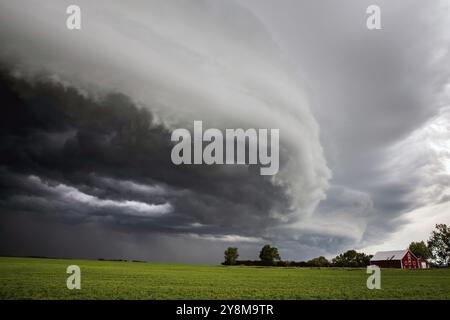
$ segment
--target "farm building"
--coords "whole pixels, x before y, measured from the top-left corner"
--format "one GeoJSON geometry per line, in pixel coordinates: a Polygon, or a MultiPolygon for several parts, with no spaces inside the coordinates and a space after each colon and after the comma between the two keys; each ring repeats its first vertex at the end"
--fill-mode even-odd
{"type": "Polygon", "coordinates": [[[403,250],[391,251],[382,251],[378,252],[374,255],[370,261],[370,265],[376,265],[382,268],[392,268],[413,269],[428,268],[429,266],[427,262],[423,259],[419,259],[408,249],[403,250]]]}

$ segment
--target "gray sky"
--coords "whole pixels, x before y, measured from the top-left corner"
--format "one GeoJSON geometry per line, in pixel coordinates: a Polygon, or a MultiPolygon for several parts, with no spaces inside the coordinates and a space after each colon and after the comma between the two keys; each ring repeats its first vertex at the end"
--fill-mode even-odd
{"type": "Polygon", "coordinates": [[[7,106],[2,126],[0,174],[1,254],[121,258],[164,261],[218,263],[226,246],[239,246],[242,258],[256,258],[262,244],[271,243],[279,246],[282,258],[299,260],[321,255],[329,257],[353,247],[372,253],[378,249],[403,249],[410,241],[425,240],[435,223],[450,223],[450,112],[449,5],[439,1],[376,1],[381,9],[382,30],[367,30],[365,11],[370,1],[295,1],[243,0],[239,1],[126,1],[76,1],[82,11],[82,31],[69,31],[65,27],[67,1],[3,1],[0,5],[0,62],[2,66],[2,98],[7,106]],[[253,167],[215,166],[173,166],[170,161],[170,131],[177,127],[191,128],[194,120],[203,120],[205,126],[219,128],[280,128],[280,172],[274,177],[261,177],[253,167]]]}

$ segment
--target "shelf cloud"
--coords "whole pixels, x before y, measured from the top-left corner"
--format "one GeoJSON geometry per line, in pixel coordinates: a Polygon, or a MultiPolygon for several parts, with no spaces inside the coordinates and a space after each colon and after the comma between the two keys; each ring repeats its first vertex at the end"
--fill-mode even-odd
{"type": "Polygon", "coordinates": [[[405,225],[409,211],[449,201],[448,106],[449,56],[446,8],[440,1],[426,6],[416,1],[382,2],[383,29],[370,34],[364,25],[365,3],[351,0],[345,8],[331,2],[281,1],[274,12],[269,1],[95,1],[76,1],[82,13],[82,30],[68,30],[65,25],[67,1],[15,1],[0,3],[0,97],[2,104],[0,147],[0,209],[1,213],[0,252],[11,254],[73,255],[78,256],[217,262],[226,246],[233,244],[242,246],[241,256],[253,258],[259,245],[272,242],[279,246],[283,258],[298,259],[334,254],[344,249],[368,247],[405,225]],[[258,165],[174,165],[169,157],[173,146],[170,135],[175,128],[191,128],[194,121],[200,119],[207,128],[272,128],[280,130],[280,170],[275,176],[260,176],[258,165]],[[42,241],[26,238],[26,230],[39,228],[42,241]],[[400,20],[405,8],[409,8],[410,27],[400,20]],[[333,9],[329,19],[317,19],[333,9]],[[102,240],[95,240],[95,232],[102,233],[102,240]],[[20,229],[15,235],[5,230],[20,229]],[[77,242],[76,233],[84,237],[77,242]]]}

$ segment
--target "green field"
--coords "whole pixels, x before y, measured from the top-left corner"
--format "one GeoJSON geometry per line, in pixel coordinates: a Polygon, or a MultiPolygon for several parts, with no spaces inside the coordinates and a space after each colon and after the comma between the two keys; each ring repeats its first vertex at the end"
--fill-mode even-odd
{"type": "Polygon", "coordinates": [[[382,290],[367,290],[366,285],[367,276],[365,269],[353,269],[333,268],[325,269],[303,268],[237,267],[194,265],[160,264],[152,263],[49,259],[19,258],[0,258],[0,299],[7,299],[450,299],[450,269],[418,270],[405,270],[383,269],[381,274],[382,290]],[[81,290],[68,290],[66,286],[66,267],[73,264],[78,265],[81,269],[81,290]]]}

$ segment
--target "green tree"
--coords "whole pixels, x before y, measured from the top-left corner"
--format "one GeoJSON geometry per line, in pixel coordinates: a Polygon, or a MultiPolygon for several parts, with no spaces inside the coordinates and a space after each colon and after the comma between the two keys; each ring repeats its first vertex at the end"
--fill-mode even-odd
{"type": "Polygon", "coordinates": [[[413,253],[416,257],[424,259],[429,259],[432,257],[432,253],[430,249],[424,241],[420,241],[422,242],[411,242],[411,245],[410,243],[409,248],[413,253]]]}
{"type": "Polygon", "coordinates": [[[276,247],[272,247],[269,245],[265,245],[261,250],[259,256],[262,262],[267,265],[273,265],[275,260],[281,260],[280,256],[276,247]]]}
{"type": "Polygon", "coordinates": [[[330,265],[330,263],[325,257],[321,256],[320,257],[314,258],[308,261],[307,264],[308,266],[315,267],[329,267],[330,265]]]}
{"type": "Polygon", "coordinates": [[[335,266],[340,267],[365,267],[370,264],[371,255],[367,255],[364,253],[358,253],[357,251],[353,250],[349,250],[337,256],[332,260],[332,264],[335,266]]]}
{"type": "Polygon", "coordinates": [[[450,228],[445,224],[436,224],[436,230],[433,231],[429,240],[428,241],[428,246],[433,254],[433,258],[438,264],[442,265],[446,265],[449,263],[450,255],[450,228]]]}
{"type": "Polygon", "coordinates": [[[223,264],[226,265],[232,265],[236,264],[237,259],[239,256],[238,252],[238,248],[234,247],[229,247],[225,250],[224,255],[225,260],[223,264]]]}

